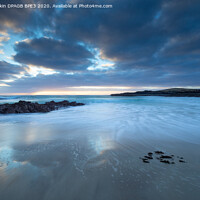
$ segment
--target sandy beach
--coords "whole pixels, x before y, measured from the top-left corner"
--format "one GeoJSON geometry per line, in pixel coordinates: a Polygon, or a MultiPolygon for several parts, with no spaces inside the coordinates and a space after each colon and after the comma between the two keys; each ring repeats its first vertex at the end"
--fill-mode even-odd
{"type": "Polygon", "coordinates": [[[78,102],[85,102],[86,106],[63,109],[43,114],[15,114],[0,116],[0,200],[22,200],[29,199],[33,200],[40,199],[44,200],[63,199],[73,200],[78,199],[116,200],[127,199],[145,200],[158,199],[185,200],[190,199],[197,200],[200,187],[200,161],[199,153],[200,149],[199,120],[200,107],[196,98],[174,98],[156,97],[118,98],[120,97],[82,97],[78,102]],[[153,152],[159,150],[175,156],[175,164],[171,165],[163,163],[154,158],[148,163],[143,163],[140,158],[149,152],[153,152]],[[183,156],[186,163],[180,163],[177,156],[183,156]]]}

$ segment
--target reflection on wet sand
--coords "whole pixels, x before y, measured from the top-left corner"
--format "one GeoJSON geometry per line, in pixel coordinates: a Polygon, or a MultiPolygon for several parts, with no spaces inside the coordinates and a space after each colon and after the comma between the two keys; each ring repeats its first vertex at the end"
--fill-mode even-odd
{"type": "MultiPolygon", "coordinates": [[[[0,171],[1,178],[0,185],[0,189],[1,199],[58,199],[65,199],[67,194],[68,199],[77,199],[81,196],[84,199],[119,199],[126,198],[126,199],[142,197],[145,199],[150,199],[149,196],[154,199],[158,199],[167,194],[170,190],[172,193],[172,198],[181,199],[183,196],[183,187],[185,191],[192,189],[193,193],[197,195],[199,190],[199,177],[195,172],[200,172],[199,169],[194,168],[195,171],[188,171],[193,167],[189,164],[184,166],[179,165],[175,166],[161,165],[148,165],[142,164],[138,158],[142,151],[136,151],[125,148],[118,143],[112,142],[106,137],[104,142],[102,137],[99,138],[89,137],[87,142],[84,140],[79,142],[71,140],[61,141],[47,141],[40,143],[36,143],[29,145],[18,145],[11,147],[3,147],[0,151],[1,166],[0,171]],[[24,191],[19,193],[16,191],[24,191]]],[[[138,147],[136,149],[145,149],[144,146],[138,147]]]]}
{"type": "Polygon", "coordinates": [[[108,104],[90,105],[77,109],[61,110],[44,115],[34,114],[36,115],[9,116],[0,119],[0,200],[53,200],[57,199],[62,200],[77,200],[81,199],[86,200],[120,200],[124,199],[149,200],[186,200],[190,199],[194,200],[198,200],[200,188],[200,170],[199,159],[200,143],[198,131],[198,119],[200,119],[198,109],[193,110],[192,116],[184,115],[191,109],[185,105],[184,111],[178,109],[177,115],[173,115],[174,107],[164,106],[158,109],[155,105],[134,105],[123,104],[108,104]],[[156,150],[162,150],[168,154],[181,155],[188,161],[184,164],[178,162],[174,165],[170,165],[158,162],[143,163],[139,158],[143,156],[148,152],[153,152],[156,150]],[[185,121],[191,122],[185,125],[185,121]]]}

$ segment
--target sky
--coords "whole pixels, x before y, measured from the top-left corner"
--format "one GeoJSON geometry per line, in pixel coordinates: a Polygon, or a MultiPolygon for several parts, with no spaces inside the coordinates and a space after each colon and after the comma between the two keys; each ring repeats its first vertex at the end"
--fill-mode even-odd
{"type": "MultiPolygon", "coordinates": [[[[49,8],[51,9],[0,8],[0,95],[7,95],[29,94],[38,95],[99,95],[148,89],[161,89],[173,87],[179,87],[200,88],[200,0],[194,0],[74,0],[41,0],[40,3],[59,4],[63,3],[80,4],[110,4],[113,8],[103,9],[96,8],[90,9],[79,8],[75,9],[49,8]]],[[[32,3],[38,3],[39,1],[31,0],[14,0],[15,4],[32,3]]],[[[14,2],[10,0],[0,0],[0,5],[14,2]]]]}

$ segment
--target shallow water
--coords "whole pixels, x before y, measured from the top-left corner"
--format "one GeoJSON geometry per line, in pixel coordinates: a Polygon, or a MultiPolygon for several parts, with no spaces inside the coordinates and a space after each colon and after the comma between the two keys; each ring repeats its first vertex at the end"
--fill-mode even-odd
{"type": "Polygon", "coordinates": [[[0,97],[0,103],[15,102],[21,99],[40,102],[53,100],[58,101],[65,99],[86,103],[86,106],[68,108],[43,114],[22,114],[0,115],[0,200],[12,200],[35,199],[46,200],[57,199],[78,200],[82,199],[93,200],[127,200],[131,199],[140,200],[169,200],[195,200],[199,199],[200,191],[200,98],[148,97],[120,97],[98,96],[19,96],[17,97],[0,97]],[[139,157],[156,150],[160,150],[176,156],[183,156],[187,163],[179,163],[176,157],[174,165],[163,164],[154,158],[149,164],[143,163],[139,157]]]}

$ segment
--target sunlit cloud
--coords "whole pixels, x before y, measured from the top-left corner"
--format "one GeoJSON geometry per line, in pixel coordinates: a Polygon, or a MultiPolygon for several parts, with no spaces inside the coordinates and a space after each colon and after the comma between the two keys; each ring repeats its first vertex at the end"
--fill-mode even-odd
{"type": "MultiPolygon", "coordinates": [[[[3,46],[3,43],[8,41],[9,39],[10,41],[10,37],[9,37],[7,32],[1,31],[0,32],[0,36],[1,34],[0,39],[0,46],[3,46]]],[[[1,48],[0,50],[0,54],[4,54],[4,52],[1,48]]]]}
{"type": "MultiPolygon", "coordinates": [[[[4,32],[2,32],[2,34],[1,34],[1,32],[0,32],[0,35],[3,35],[3,36],[0,36],[0,46],[3,46],[3,43],[8,41],[8,40],[10,40],[10,37],[7,36],[7,35],[6,36],[4,32]],[[3,34],[4,34],[4,35],[3,34]]],[[[0,49],[0,54],[6,54],[4,53],[3,49],[0,49]]]]}
{"type": "Polygon", "coordinates": [[[7,79],[5,80],[0,80],[3,82],[8,83],[16,81],[13,79],[7,79]]]}
{"type": "Polygon", "coordinates": [[[30,65],[26,66],[20,66],[24,69],[23,70],[17,73],[12,75],[13,76],[7,79],[1,79],[2,84],[0,84],[0,87],[10,86],[6,83],[11,83],[16,81],[22,79],[22,78],[27,79],[31,77],[35,77],[39,75],[39,74],[44,75],[51,75],[56,73],[60,73],[53,70],[54,69],[49,69],[42,66],[37,66],[30,65]]]}
{"type": "Polygon", "coordinates": [[[0,87],[8,87],[9,85],[4,83],[0,83],[0,87]]]}
{"type": "Polygon", "coordinates": [[[16,41],[15,44],[19,44],[20,42],[24,42],[28,44],[29,43],[31,42],[31,39],[27,38],[25,39],[24,39],[20,41],[16,41]]]}
{"type": "Polygon", "coordinates": [[[60,89],[59,88],[57,89],[52,90],[48,89],[40,91],[38,91],[31,94],[36,95],[110,95],[111,93],[115,93],[120,92],[125,90],[128,91],[133,91],[134,89],[133,87],[121,86],[117,87],[119,86],[78,86],[76,87],[68,87],[60,89]]]}
{"type": "Polygon", "coordinates": [[[10,21],[5,21],[4,24],[5,27],[9,29],[11,29],[15,32],[19,33],[22,32],[22,29],[18,27],[16,27],[15,23],[10,21]]]}
{"type": "Polygon", "coordinates": [[[19,79],[25,76],[25,72],[23,71],[22,71],[18,74],[12,76],[14,76],[18,79],[19,79]]]}
{"type": "MultiPolygon", "coordinates": [[[[10,37],[6,36],[0,36],[0,43],[4,42],[8,42],[6,41],[10,40],[10,37]]],[[[2,44],[1,43],[1,45],[2,45],[2,44]]]]}
{"type": "Polygon", "coordinates": [[[50,75],[58,73],[58,72],[55,71],[55,70],[43,67],[44,66],[40,66],[28,65],[28,68],[26,68],[27,73],[32,76],[35,77],[40,74],[45,75],[50,75]]]}
{"type": "Polygon", "coordinates": [[[96,65],[91,66],[87,68],[89,71],[102,70],[107,70],[114,69],[114,63],[108,63],[105,61],[99,61],[95,63],[96,65]]]}
{"type": "MultiPolygon", "coordinates": [[[[111,60],[107,58],[103,58],[102,55],[102,51],[96,48],[86,47],[86,48],[94,54],[94,58],[89,60],[93,63],[93,64],[87,68],[87,70],[92,71],[99,71],[110,70],[115,68],[115,63],[111,60]]],[[[81,45],[83,45],[82,42],[81,45]]]]}
{"type": "Polygon", "coordinates": [[[7,31],[4,31],[0,30],[0,35],[7,36],[8,35],[7,31]]]}
{"type": "Polygon", "coordinates": [[[135,87],[121,86],[79,86],[77,87],[70,87],[68,88],[77,89],[101,89],[99,90],[106,89],[113,89],[124,90],[129,89],[127,90],[132,89],[135,87]]]}
{"type": "Polygon", "coordinates": [[[1,48],[0,50],[0,54],[4,54],[4,52],[1,48]]]}
{"type": "Polygon", "coordinates": [[[7,59],[13,61],[13,57],[9,56],[6,56],[7,59]]]}
{"type": "Polygon", "coordinates": [[[114,65],[115,65],[114,60],[107,58],[104,57],[106,56],[103,56],[102,50],[101,50],[97,48],[92,47],[83,42],[78,42],[78,45],[82,46],[92,53],[94,56],[94,58],[90,59],[89,59],[93,64],[87,68],[87,70],[92,71],[97,71],[110,70],[115,68],[114,65]]]}
{"type": "Polygon", "coordinates": [[[54,90],[56,91],[49,90],[47,91],[40,91],[32,93],[30,94],[33,95],[109,95],[113,93],[115,93],[118,91],[97,91],[89,90],[85,91],[81,90],[77,91],[60,91],[54,90]]]}
{"type": "Polygon", "coordinates": [[[99,52],[99,54],[100,58],[104,60],[108,60],[113,63],[117,62],[118,61],[117,57],[111,58],[110,58],[107,56],[105,54],[101,49],[99,52]]]}
{"type": "Polygon", "coordinates": [[[26,73],[23,71],[22,71],[17,74],[13,74],[11,78],[7,79],[4,79],[0,80],[2,82],[4,82],[0,85],[3,86],[10,86],[5,83],[10,83],[15,82],[15,81],[24,77],[26,77],[26,73]]]}

